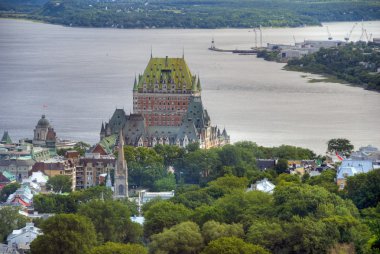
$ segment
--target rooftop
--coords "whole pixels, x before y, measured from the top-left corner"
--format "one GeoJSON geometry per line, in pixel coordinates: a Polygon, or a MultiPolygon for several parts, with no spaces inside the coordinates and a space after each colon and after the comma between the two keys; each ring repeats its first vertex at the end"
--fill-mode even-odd
{"type": "Polygon", "coordinates": [[[134,91],[142,92],[145,84],[148,90],[154,90],[156,83],[161,90],[164,83],[169,85],[168,89],[180,90],[182,91],[184,87],[187,90],[200,91],[200,85],[197,78],[191,74],[190,70],[184,59],[185,58],[171,58],[167,57],[165,58],[151,58],[143,74],[138,76],[140,77],[135,82],[134,91]]]}

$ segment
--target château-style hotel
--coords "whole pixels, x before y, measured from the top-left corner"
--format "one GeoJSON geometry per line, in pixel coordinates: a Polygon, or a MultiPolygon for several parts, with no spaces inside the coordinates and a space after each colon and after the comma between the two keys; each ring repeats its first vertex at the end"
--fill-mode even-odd
{"type": "Polygon", "coordinates": [[[185,147],[189,144],[194,142],[198,142],[201,148],[206,148],[221,146],[230,142],[230,138],[225,129],[221,131],[217,126],[212,126],[209,116],[206,109],[204,109],[201,98],[201,83],[199,77],[192,74],[184,58],[151,58],[143,74],[138,75],[135,79],[133,89],[133,114],[127,115],[123,109],[116,109],[109,122],[102,124],[100,135],[100,139],[118,134],[121,129],[125,138],[125,144],[128,145],[142,147],[152,147],[158,144],[163,144],[174,145],[185,147]]]}

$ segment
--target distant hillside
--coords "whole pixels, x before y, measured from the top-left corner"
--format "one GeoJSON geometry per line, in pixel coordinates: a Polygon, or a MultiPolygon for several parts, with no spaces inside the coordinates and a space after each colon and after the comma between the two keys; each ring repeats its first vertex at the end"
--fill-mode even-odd
{"type": "Polygon", "coordinates": [[[7,11],[30,12],[37,11],[45,4],[50,0],[0,0],[0,11],[7,11]]]}
{"type": "Polygon", "coordinates": [[[303,57],[299,59],[290,60],[284,69],[328,75],[361,87],[370,90],[375,90],[380,92],[380,73],[377,71],[380,66],[380,49],[379,44],[359,42],[357,43],[351,43],[341,47],[325,49],[323,48],[317,52],[303,57]]]}
{"type": "Polygon", "coordinates": [[[164,27],[189,28],[253,27],[262,26],[285,26],[294,27],[306,25],[316,25],[328,21],[344,21],[371,20],[380,19],[380,0],[360,0],[356,1],[340,0],[331,1],[327,0],[308,0],[304,1],[284,0],[239,0],[146,0],[142,1],[136,0],[31,0],[0,0],[0,6],[1,16],[5,16],[28,13],[27,17],[34,19],[71,26],[102,27],[133,28],[160,28],[164,27]],[[10,5],[15,7],[12,14],[4,5],[10,5]]]}

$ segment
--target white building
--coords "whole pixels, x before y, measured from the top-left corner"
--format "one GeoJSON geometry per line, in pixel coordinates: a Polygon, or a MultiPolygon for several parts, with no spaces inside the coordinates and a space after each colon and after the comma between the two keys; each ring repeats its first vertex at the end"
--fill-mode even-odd
{"type": "Polygon", "coordinates": [[[140,196],[141,203],[144,204],[147,202],[148,202],[153,199],[158,198],[163,199],[161,200],[166,200],[171,198],[174,197],[175,194],[174,190],[167,192],[147,192],[144,190],[142,191],[141,191],[139,196],[140,196]]]}
{"type": "Polygon", "coordinates": [[[11,247],[16,247],[17,249],[28,250],[30,249],[30,243],[36,238],[40,235],[42,234],[42,232],[39,228],[35,227],[33,223],[26,223],[26,227],[17,230],[13,230],[13,231],[7,238],[8,246],[11,247]]]}
{"type": "Polygon", "coordinates": [[[258,181],[254,184],[251,184],[251,187],[247,189],[247,192],[250,191],[256,190],[271,194],[272,194],[275,187],[275,185],[270,182],[267,178],[263,178],[265,179],[258,181]]]}

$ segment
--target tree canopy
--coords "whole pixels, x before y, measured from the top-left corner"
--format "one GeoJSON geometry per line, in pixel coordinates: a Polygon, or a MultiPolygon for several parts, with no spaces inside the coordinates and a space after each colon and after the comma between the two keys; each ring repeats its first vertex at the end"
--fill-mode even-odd
{"type": "Polygon", "coordinates": [[[203,254],[268,254],[271,253],[260,246],[244,242],[242,239],[234,237],[223,237],[216,240],[210,242],[210,244],[200,253],[203,254]]]}
{"type": "Polygon", "coordinates": [[[349,156],[353,150],[354,148],[354,147],[348,139],[342,138],[338,138],[334,139],[330,139],[327,144],[328,144],[328,148],[327,148],[329,152],[337,152],[341,153],[346,156],[349,156]]]}
{"type": "MultiPolygon", "coordinates": [[[[78,214],[88,217],[94,225],[100,242],[123,242],[127,236],[127,232],[134,228],[131,227],[130,213],[128,207],[124,204],[119,201],[115,201],[109,200],[105,201],[99,200],[93,200],[88,202],[81,205],[78,210],[78,214]]],[[[136,234],[136,231],[131,233],[136,234]]]]}
{"type": "Polygon", "coordinates": [[[108,242],[103,245],[95,247],[88,253],[91,254],[148,254],[148,252],[146,248],[141,245],[137,244],[126,244],[110,242],[108,242]]]}
{"type": "Polygon", "coordinates": [[[0,243],[4,241],[9,234],[12,233],[13,230],[18,229],[24,227],[26,222],[28,222],[28,219],[24,216],[19,214],[19,208],[15,207],[6,206],[0,208],[0,243]]]}
{"type": "Polygon", "coordinates": [[[83,216],[71,214],[60,214],[49,218],[41,224],[41,228],[44,234],[39,236],[31,243],[31,254],[38,254],[43,253],[48,254],[79,254],[86,253],[97,244],[96,233],[94,226],[89,219],[83,216]]]}
{"type": "Polygon", "coordinates": [[[46,188],[49,190],[52,190],[53,192],[60,193],[71,192],[72,190],[72,182],[70,177],[65,175],[55,175],[57,176],[50,177],[47,182],[46,184],[46,188]]]}

